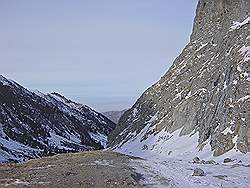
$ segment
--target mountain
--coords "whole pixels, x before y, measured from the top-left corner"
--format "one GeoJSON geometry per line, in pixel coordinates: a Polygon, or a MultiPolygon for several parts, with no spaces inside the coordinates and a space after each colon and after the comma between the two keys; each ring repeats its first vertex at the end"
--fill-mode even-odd
{"type": "Polygon", "coordinates": [[[119,120],[121,117],[125,112],[126,111],[128,110],[123,110],[121,111],[111,111],[103,112],[102,114],[111,120],[115,123],[117,124],[119,121],[119,120]]]}
{"type": "Polygon", "coordinates": [[[147,155],[168,156],[178,158],[190,158],[195,156],[204,157],[228,156],[239,155],[250,151],[250,127],[249,119],[250,115],[249,111],[250,103],[249,71],[250,51],[249,25],[250,21],[249,13],[250,7],[250,2],[246,0],[199,0],[190,41],[164,76],[159,81],[144,92],[131,109],[125,112],[121,118],[117,127],[110,136],[110,146],[117,151],[143,156],[147,155]]]}
{"type": "MultiPolygon", "coordinates": [[[[249,2],[245,0],[199,0],[193,31],[189,43],[166,74],[154,85],[147,90],[128,111],[124,113],[115,129],[108,138],[111,149],[104,150],[62,154],[28,161],[20,164],[0,164],[0,187],[74,187],[97,187],[108,188],[149,187],[206,188],[249,188],[250,183],[249,122],[249,63],[249,2]]],[[[1,78],[0,100],[1,104],[0,122],[5,122],[5,128],[18,125],[18,131],[27,128],[33,130],[41,124],[52,130],[72,135],[74,130],[78,130],[76,122],[86,120],[81,116],[82,108],[93,114],[98,114],[85,106],[75,103],[56,93],[45,95],[38,92],[33,93],[19,86],[14,82],[1,78]],[[7,118],[2,121],[2,116],[7,118]],[[55,124],[60,121],[60,125],[55,124]]],[[[9,133],[5,130],[3,138],[14,144],[4,146],[17,146],[14,153],[17,157],[19,148],[24,150],[26,145],[17,145],[9,133]]],[[[84,144],[92,148],[88,135],[89,130],[81,131],[84,144]]],[[[40,136],[33,137],[37,140],[47,146],[40,136]]],[[[45,131],[29,132],[28,136],[36,133],[40,135],[45,131]]],[[[46,133],[44,138],[52,139],[46,133]]],[[[18,138],[26,139],[26,135],[18,138]]],[[[92,124],[87,124],[86,129],[92,124]]],[[[0,155],[5,151],[0,150],[0,155]]],[[[27,132],[22,130],[21,134],[27,132]]],[[[75,143],[75,139],[70,140],[75,143]]],[[[176,14],[180,13],[177,9],[176,14]]]]}
{"type": "Polygon", "coordinates": [[[109,133],[115,128],[115,124],[110,120],[101,114],[84,105],[74,102],[57,93],[45,94],[38,92],[31,92],[15,82],[0,76],[0,162],[6,162],[11,161],[20,162],[32,158],[50,155],[57,153],[73,152],[100,149],[106,147],[107,135],[109,133]]]}

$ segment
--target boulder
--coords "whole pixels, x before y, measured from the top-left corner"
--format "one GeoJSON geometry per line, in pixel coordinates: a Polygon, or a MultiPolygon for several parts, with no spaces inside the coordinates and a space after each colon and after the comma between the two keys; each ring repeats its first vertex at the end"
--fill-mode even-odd
{"type": "Polygon", "coordinates": [[[200,163],[200,158],[199,157],[195,157],[193,160],[193,163],[200,163]]]}
{"type": "Polygon", "coordinates": [[[225,158],[223,162],[226,163],[233,162],[233,160],[229,158],[225,158]]]}
{"type": "Polygon", "coordinates": [[[205,176],[205,172],[201,169],[200,168],[196,168],[193,173],[192,176],[205,176]]]}

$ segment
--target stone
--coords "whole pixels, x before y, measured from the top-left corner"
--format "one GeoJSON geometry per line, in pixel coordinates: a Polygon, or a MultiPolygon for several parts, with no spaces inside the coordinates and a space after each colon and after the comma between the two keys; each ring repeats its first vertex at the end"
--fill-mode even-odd
{"type": "Polygon", "coordinates": [[[200,161],[199,157],[195,157],[193,160],[193,163],[200,163],[200,161]]]}
{"type": "Polygon", "coordinates": [[[205,160],[201,160],[201,163],[204,164],[207,162],[205,160]]]}
{"type": "Polygon", "coordinates": [[[235,161],[229,158],[225,158],[223,162],[225,163],[229,163],[235,161]]]}
{"type": "Polygon", "coordinates": [[[217,162],[213,160],[208,160],[210,161],[205,161],[205,164],[217,164],[217,162]]]}
{"type": "Polygon", "coordinates": [[[225,175],[215,175],[217,176],[212,176],[214,177],[222,180],[226,180],[224,179],[227,178],[227,176],[225,175]]]}
{"type": "Polygon", "coordinates": [[[193,173],[192,176],[205,176],[205,172],[201,169],[200,168],[196,168],[193,173]]]}

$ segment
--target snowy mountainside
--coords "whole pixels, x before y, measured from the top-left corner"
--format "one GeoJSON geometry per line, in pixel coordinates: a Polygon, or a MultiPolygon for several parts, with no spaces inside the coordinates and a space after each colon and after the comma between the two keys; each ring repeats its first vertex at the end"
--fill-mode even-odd
{"type": "Polygon", "coordinates": [[[116,128],[110,135],[110,146],[116,151],[144,156],[152,155],[156,156],[159,155],[177,158],[191,158],[197,156],[204,158],[208,158],[224,156],[240,156],[250,152],[249,99],[250,99],[249,86],[249,65],[250,45],[249,28],[250,20],[249,16],[250,4],[248,0],[199,0],[192,34],[189,42],[180,55],[174,62],[166,74],[155,84],[144,92],[142,96],[138,99],[131,109],[125,112],[116,128]]]}
{"type": "Polygon", "coordinates": [[[115,124],[110,120],[101,114],[84,105],[74,102],[57,93],[45,94],[38,92],[31,92],[15,82],[0,76],[0,158],[0,162],[5,162],[12,161],[19,162],[31,158],[49,155],[56,153],[73,152],[100,149],[106,147],[107,138],[107,134],[115,128],[115,124]]]}

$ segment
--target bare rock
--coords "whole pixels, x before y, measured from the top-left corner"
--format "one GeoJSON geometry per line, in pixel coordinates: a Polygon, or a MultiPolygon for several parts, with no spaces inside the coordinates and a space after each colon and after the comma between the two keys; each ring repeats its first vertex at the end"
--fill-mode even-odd
{"type": "Polygon", "coordinates": [[[205,172],[201,169],[200,168],[196,168],[194,171],[192,176],[205,176],[205,172]]]}
{"type": "Polygon", "coordinates": [[[225,163],[229,163],[235,161],[229,158],[225,158],[223,162],[225,163]]]}
{"type": "MultiPolygon", "coordinates": [[[[131,109],[124,113],[119,122],[117,127],[110,135],[110,147],[123,147],[124,144],[134,140],[141,133],[143,138],[137,141],[143,142],[162,131],[171,134],[177,130],[181,129],[179,136],[188,135],[191,137],[193,132],[199,133],[198,144],[198,149],[202,150],[204,146],[209,144],[214,156],[219,156],[231,150],[237,150],[243,153],[250,152],[250,130],[248,125],[250,121],[249,117],[249,73],[249,52],[247,49],[249,45],[249,20],[250,0],[199,0],[192,34],[189,42],[180,55],[174,62],[165,75],[155,84],[144,92],[131,109]],[[128,137],[127,135],[134,132],[137,133],[128,137]],[[141,132],[145,127],[145,131],[141,132]]],[[[162,143],[156,139],[152,145],[158,145],[162,143]]],[[[166,142],[172,138],[165,138],[166,142]]],[[[162,152],[160,149],[155,152],[162,152]]],[[[133,143],[130,147],[135,147],[133,143]]]]}
{"type": "Polygon", "coordinates": [[[193,163],[200,163],[201,162],[199,158],[200,157],[196,157],[193,159],[193,163]]]}
{"type": "Polygon", "coordinates": [[[205,164],[217,164],[217,162],[213,160],[208,160],[210,161],[205,161],[205,164]]]}

